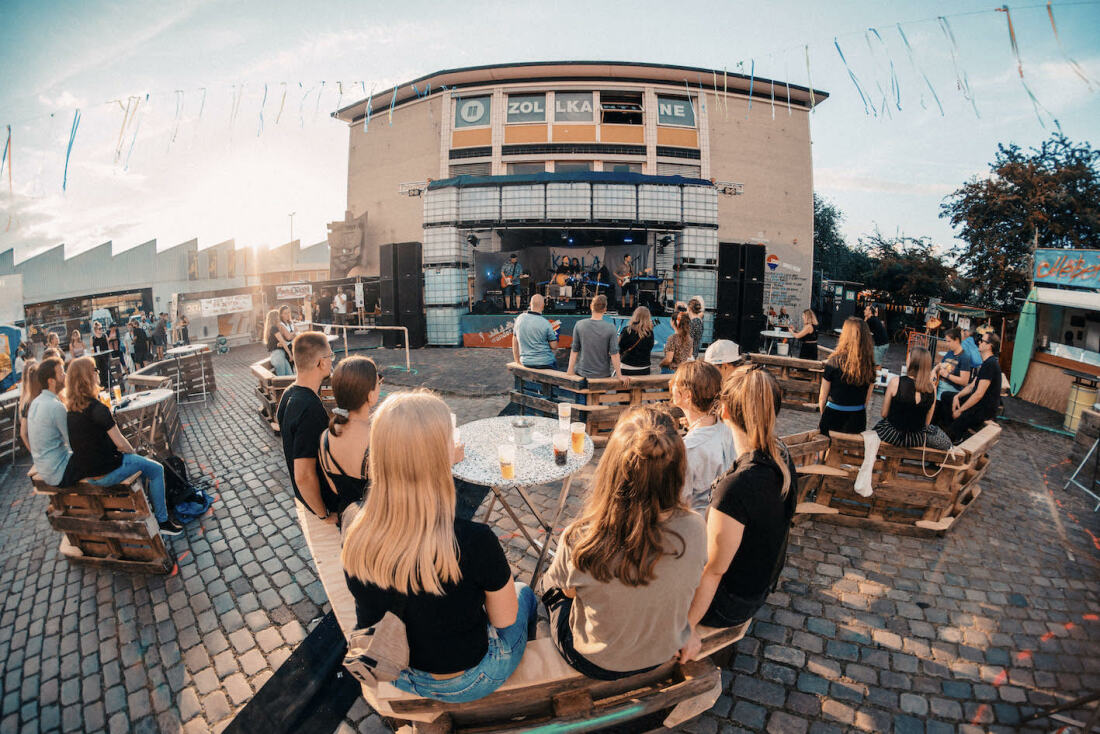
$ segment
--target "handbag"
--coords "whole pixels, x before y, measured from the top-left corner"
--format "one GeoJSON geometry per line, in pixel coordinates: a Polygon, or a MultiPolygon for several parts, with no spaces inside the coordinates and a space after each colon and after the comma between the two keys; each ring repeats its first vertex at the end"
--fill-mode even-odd
{"type": "Polygon", "coordinates": [[[353,630],[348,640],[348,650],[343,661],[344,667],[363,684],[376,686],[380,683],[394,681],[409,665],[409,650],[405,624],[398,615],[404,611],[405,601],[402,596],[396,614],[390,610],[373,626],[353,630]]]}

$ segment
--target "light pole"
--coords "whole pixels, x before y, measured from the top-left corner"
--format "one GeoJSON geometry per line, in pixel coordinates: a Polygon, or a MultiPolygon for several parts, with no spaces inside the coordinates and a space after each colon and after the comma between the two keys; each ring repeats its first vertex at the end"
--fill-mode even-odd
{"type": "Polygon", "coordinates": [[[296,213],[296,212],[289,213],[290,225],[290,242],[293,242],[293,219],[296,213]]]}

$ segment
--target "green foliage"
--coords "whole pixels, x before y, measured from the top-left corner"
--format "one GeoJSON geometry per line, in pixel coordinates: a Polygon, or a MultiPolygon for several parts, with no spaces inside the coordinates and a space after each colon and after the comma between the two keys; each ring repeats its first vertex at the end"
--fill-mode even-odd
{"type": "Polygon", "coordinates": [[[864,282],[873,267],[871,259],[865,251],[850,247],[841,232],[840,227],[844,219],[843,213],[830,201],[815,193],[813,197],[814,211],[814,269],[822,272],[825,279],[864,282]]]}
{"type": "Polygon", "coordinates": [[[1039,248],[1100,248],[1100,150],[1092,150],[1088,144],[1075,144],[1060,134],[1056,134],[1036,148],[1024,151],[1015,145],[999,145],[988,177],[971,179],[942,202],[940,217],[948,218],[965,245],[955,251],[956,265],[972,286],[969,302],[1012,311],[1018,310],[1028,290],[1033,244],[1036,240],[1039,248]]]}
{"type": "Polygon", "coordinates": [[[860,250],[868,253],[873,265],[864,282],[868,288],[879,294],[879,300],[897,305],[924,306],[930,296],[938,296],[951,301],[955,289],[956,273],[935,251],[932,241],[927,237],[905,237],[887,238],[877,230],[873,234],[860,239],[860,250]]]}

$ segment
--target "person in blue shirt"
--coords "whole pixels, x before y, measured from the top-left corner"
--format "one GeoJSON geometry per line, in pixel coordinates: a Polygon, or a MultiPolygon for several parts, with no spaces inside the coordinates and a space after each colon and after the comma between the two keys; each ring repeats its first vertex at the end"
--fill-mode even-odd
{"type": "Polygon", "coordinates": [[[522,274],[522,267],[519,262],[516,254],[512,253],[509,257],[509,262],[504,264],[501,269],[502,281],[502,289],[504,297],[506,310],[519,310],[521,301],[520,284],[520,277],[522,274]],[[504,283],[504,278],[509,278],[510,280],[506,286],[504,283]]]}
{"type": "Polygon", "coordinates": [[[943,336],[947,349],[935,375],[938,379],[937,396],[937,406],[934,418],[935,425],[942,428],[953,420],[951,415],[953,401],[958,392],[969,383],[974,366],[961,341],[962,331],[957,328],[950,328],[943,336]]]}
{"type": "Polygon", "coordinates": [[[64,364],[60,358],[48,357],[38,367],[37,378],[42,390],[30,405],[27,418],[27,431],[34,467],[43,481],[52,486],[63,487],[71,485],[74,481],[68,471],[72,452],[69,442],[67,408],[57,396],[64,386],[65,375],[64,364]]]}
{"type": "Polygon", "coordinates": [[[962,329],[961,332],[964,337],[961,344],[964,352],[967,356],[972,366],[976,366],[981,364],[983,360],[981,356],[979,348],[973,336],[977,330],[971,331],[967,329],[962,329]]]}
{"type": "Polygon", "coordinates": [[[517,317],[513,326],[512,352],[514,360],[526,367],[537,369],[558,369],[554,351],[557,347],[558,337],[550,323],[542,314],[544,306],[544,297],[538,293],[531,297],[528,310],[517,317]]]}

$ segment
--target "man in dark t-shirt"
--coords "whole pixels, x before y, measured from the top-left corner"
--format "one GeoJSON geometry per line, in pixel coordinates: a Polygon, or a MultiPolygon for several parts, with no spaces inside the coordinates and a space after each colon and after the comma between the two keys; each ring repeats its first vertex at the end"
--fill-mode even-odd
{"type": "Polygon", "coordinates": [[[864,313],[864,317],[872,336],[874,345],[874,361],[876,368],[882,366],[889,344],[889,337],[885,326],[879,317],[879,307],[868,304],[865,308],[864,313]]]}
{"type": "Polygon", "coordinates": [[[318,316],[317,320],[323,324],[331,324],[333,315],[332,306],[332,296],[326,288],[322,293],[317,302],[318,316]]]}
{"type": "Polygon", "coordinates": [[[953,443],[959,443],[971,429],[979,429],[985,421],[993,419],[1000,405],[1000,396],[1002,384],[1002,373],[996,356],[1000,349],[1000,339],[997,334],[990,332],[983,335],[978,343],[979,350],[983,361],[978,368],[977,376],[953,398],[952,421],[945,430],[953,443]]]}
{"type": "Polygon", "coordinates": [[[296,380],[283,394],[276,415],[281,434],[284,454],[293,490],[298,501],[323,520],[333,524],[337,523],[338,515],[330,510],[329,493],[322,493],[323,481],[317,461],[320,437],[328,424],[328,415],[318,394],[323,381],[332,372],[334,357],[326,338],[321,332],[304,332],[295,337],[292,346],[297,372],[296,380]]]}

